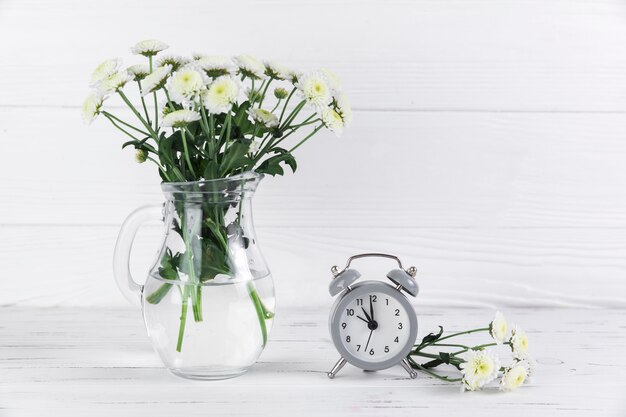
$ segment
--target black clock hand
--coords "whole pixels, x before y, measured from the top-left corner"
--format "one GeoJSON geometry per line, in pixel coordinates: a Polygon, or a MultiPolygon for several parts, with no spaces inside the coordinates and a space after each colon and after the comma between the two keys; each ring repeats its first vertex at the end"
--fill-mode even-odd
{"type": "Polygon", "coordinates": [[[365,309],[362,307],[361,307],[368,321],[368,323],[372,321],[372,319],[365,309]]]}
{"type": "Polygon", "coordinates": [[[371,321],[375,321],[374,314],[373,304],[372,302],[372,298],[370,295],[370,309],[371,321]]]}
{"type": "Polygon", "coordinates": [[[367,341],[364,352],[366,352],[371,338],[373,333],[373,329],[372,331],[371,329],[370,334],[367,341]]]}
{"type": "Polygon", "coordinates": [[[365,319],[360,316],[357,315],[357,319],[358,318],[365,322],[369,324],[370,323],[369,321],[365,319]]]}

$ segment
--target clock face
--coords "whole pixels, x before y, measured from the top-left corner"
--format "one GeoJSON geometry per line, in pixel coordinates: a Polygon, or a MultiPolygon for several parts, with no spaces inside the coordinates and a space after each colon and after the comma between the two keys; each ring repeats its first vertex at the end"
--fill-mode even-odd
{"type": "Polygon", "coordinates": [[[341,345],[340,352],[350,362],[365,369],[383,369],[394,364],[394,360],[400,361],[404,358],[415,341],[417,331],[415,314],[412,307],[404,295],[389,285],[375,281],[373,284],[363,285],[345,294],[338,305],[331,322],[331,327],[336,327],[333,333],[335,344],[341,345]],[[370,366],[370,364],[383,364],[387,366],[370,366]]]}

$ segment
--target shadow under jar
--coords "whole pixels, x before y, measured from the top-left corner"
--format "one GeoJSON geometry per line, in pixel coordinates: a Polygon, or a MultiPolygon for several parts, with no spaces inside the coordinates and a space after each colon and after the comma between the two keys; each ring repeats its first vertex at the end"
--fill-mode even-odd
{"type": "Polygon", "coordinates": [[[273,322],[275,303],[273,279],[258,246],[253,222],[251,200],[258,185],[263,176],[252,171],[232,177],[208,181],[161,184],[166,200],[164,209],[153,207],[140,208],[129,216],[123,225],[116,246],[114,264],[116,278],[122,292],[133,301],[140,293],[145,324],[153,346],[167,368],[178,376],[195,379],[223,379],[241,375],[255,363],[265,346],[273,322]],[[131,277],[128,264],[133,241],[139,227],[147,220],[163,216],[166,228],[162,247],[144,285],[140,286],[131,277]]]}

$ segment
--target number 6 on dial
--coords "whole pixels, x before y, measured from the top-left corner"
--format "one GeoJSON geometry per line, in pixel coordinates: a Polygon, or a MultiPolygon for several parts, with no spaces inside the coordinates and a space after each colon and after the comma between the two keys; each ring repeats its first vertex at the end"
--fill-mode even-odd
{"type": "Polygon", "coordinates": [[[329,288],[331,296],[339,295],[330,312],[329,326],[332,340],[341,357],[327,376],[332,379],[346,362],[365,370],[372,371],[381,370],[399,364],[408,372],[412,379],[418,375],[411,367],[406,359],[417,337],[417,318],[413,307],[402,290],[415,297],[419,291],[415,280],[416,268],[403,269],[400,260],[392,255],[374,253],[352,255],[343,271],[336,266],[331,269],[334,276],[329,288]],[[354,284],[361,276],[358,270],[348,268],[353,260],[365,257],[381,257],[395,259],[400,267],[389,272],[386,277],[395,285],[379,281],[364,281],[354,284]]]}

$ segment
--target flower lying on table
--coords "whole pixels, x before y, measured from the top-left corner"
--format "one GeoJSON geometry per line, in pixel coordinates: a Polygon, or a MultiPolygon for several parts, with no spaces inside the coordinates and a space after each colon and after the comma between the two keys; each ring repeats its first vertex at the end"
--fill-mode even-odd
{"type": "Polygon", "coordinates": [[[421,343],[415,345],[408,358],[412,367],[444,381],[453,383],[460,382],[463,390],[475,391],[483,388],[500,377],[499,385],[501,390],[509,391],[520,387],[534,373],[534,362],[529,355],[529,343],[526,333],[519,327],[513,327],[509,337],[508,325],[503,315],[498,311],[488,327],[465,331],[443,336],[443,326],[437,334],[431,333],[423,338],[421,343]],[[443,341],[464,335],[479,332],[488,332],[494,341],[488,343],[470,346],[456,342],[452,343],[443,341]],[[496,354],[486,348],[502,345],[510,347],[513,358],[510,364],[502,366],[500,360],[496,354]],[[461,376],[457,378],[452,378],[435,373],[432,369],[443,364],[451,365],[461,372],[461,376]],[[437,349],[441,347],[457,349],[450,352],[427,353],[424,349],[431,348],[437,349]],[[419,357],[432,359],[422,364],[417,362],[419,357]]]}

